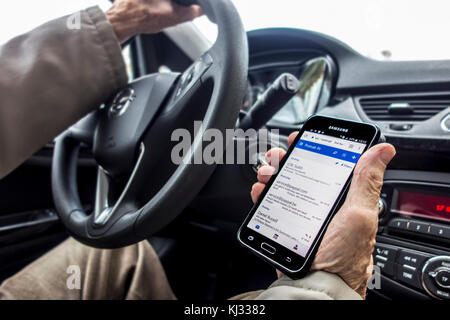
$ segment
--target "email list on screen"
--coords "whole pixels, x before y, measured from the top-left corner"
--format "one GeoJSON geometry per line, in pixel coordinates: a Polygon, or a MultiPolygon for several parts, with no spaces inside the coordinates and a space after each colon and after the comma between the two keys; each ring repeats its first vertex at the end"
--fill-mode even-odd
{"type": "Polygon", "coordinates": [[[249,228],[276,242],[303,257],[307,255],[311,245],[321,228],[330,211],[363,151],[366,144],[349,140],[308,131],[305,131],[264,197],[248,224],[249,228]]]}

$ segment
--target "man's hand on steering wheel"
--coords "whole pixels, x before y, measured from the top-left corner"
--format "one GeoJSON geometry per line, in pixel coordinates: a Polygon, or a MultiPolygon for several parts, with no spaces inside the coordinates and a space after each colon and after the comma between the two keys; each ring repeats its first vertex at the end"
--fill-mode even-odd
{"type": "MultiPolygon", "coordinates": [[[[312,266],[311,270],[324,270],[339,275],[347,284],[364,298],[366,293],[366,284],[372,273],[372,256],[378,224],[378,201],[383,181],[383,177],[386,167],[395,155],[395,150],[392,145],[384,143],[375,146],[368,150],[361,158],[357,164],[349,191],[344,203],[331,222],[324,236],[312,266]]],[[[251,196],[254,203],[258,199],[274,171],[274,166],[278,166],[278,161],[287,153],[283,150],[276,148],[268,151],[266,155],[267,161],[272,166],[263,166],[258,171],[258,182],[252,186],[251,196]]],[[[289,145],[293,142],[298,132],[294,132],[289,137],[289,145]]],[[[277,271],[279,278],[281,273],[277,271]]]]}
{"type": "Polygon", "coordinates": [[[116,0],[106,14],[108,19],[113,26],[116,35],[120,43],[124,42],[128,39],[137,34],[147,34],[160,32],[162,29],[195,19],[203,14],[202,10],[199,5],[185,6],[181,6],[174,3],[170,0],[116,0]]]}

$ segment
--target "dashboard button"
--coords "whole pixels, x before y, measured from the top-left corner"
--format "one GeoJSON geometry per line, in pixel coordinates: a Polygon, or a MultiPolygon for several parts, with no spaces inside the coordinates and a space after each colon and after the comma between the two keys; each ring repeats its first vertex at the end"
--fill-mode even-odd
{"type": "Polygon", "coordinates": [[[393,275],[394,277],[394,265],[393,263],[388,261],[384,261],[378,257],[375,257],[374,260],[374,264],[380,268],[381,273],[385,274],[392,277],[393,275]]]}
{"type": "Polygon", "coordinates": [[[395,259],[398,251],[399,250],[395,248],[388,245],[377,243],[375,246],[373,254],[374,256],[374,264],[379,267],[381,272],[386,275],[393,277],[394,275],[394,267],[395,259]]]}
{"type": "Polygon", "coordinates": [[[270,253],[271,254],[275,254],[276,250],[276,248],[264,242],[261,244],[261,248],[266,251],[270,253]]]}
{"type": "Polygon", "coordinates": [[[391,219],[393,220],[389,221],[389,227],[392,228],[403,230],[407,230],[408,228],[408,221],[404,219],[391,219]]]}
{"type": "Polygon", "coordinates": [[[375,246],[374,253],[375,256],[380,256],[385,257],[388,259],[386,261],[394,262],[398,250],[394,248],[381,244],[377,243],[375,246]]]}
{"type": "Polygon", "coordinates": [[[420,283],[419,274],[420,276],[420,271],[416,269],[416,268],[409,265],[400,265],[398,269],[397,276],[398,280],[402,282],[413,287],[418,289],[422,289],[422,287],[420,283]]]}
{"type": "Polygon", "coordinates": [[[422,267],[423,263],[430,257],[430,255],[422,254],[421,253],[404,250],[401,250],[399,255],[398,262],[401,265],[407,265],[418,269],[422,267]]]}
{"type": "Polygon", "coordinates": [[[450,293],[448,292],[437,289],[437,290],[433,293],[437,296],[442,299],[450,299],[450,293]]]}
{"type": "Polygon", "coordinates": [[[435,278],[436,283],[441,287],[445,289],[450,289],[450,269],[445,268],[445,269],[438,270],[436,273],[435,278]]]}
{"type": "Polygon", "coordinates": [[[430,224],[426,223],[420,222],[411,221],[409,226],[409,230],[413,232],[417,232],[423,234],[429,234],[430,228],[430,224]]]}
{"type": "Polygon", "coordinates": [[[441,238],[450,239],[450,228],[448,227],[436,224],[431,224],[430,229],[430,234],[441,238]]]}

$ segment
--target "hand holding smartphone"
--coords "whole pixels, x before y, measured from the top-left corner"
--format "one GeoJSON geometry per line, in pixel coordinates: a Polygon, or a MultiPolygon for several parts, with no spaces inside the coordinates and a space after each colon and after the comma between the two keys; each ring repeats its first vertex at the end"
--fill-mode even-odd
{"type": "Polygon", "coordinates": [[[333,216],[339,208],[345,197],[356,164],[362,154],[379,140],[380,130],[374,125],[313,115],[304,125],[280,164],[278,172],[269,181],[259,199],[243,223],[238,233],[238,240],[253,252],[292,278],[299,278],[307,273],[327,227],[333,216]]]}

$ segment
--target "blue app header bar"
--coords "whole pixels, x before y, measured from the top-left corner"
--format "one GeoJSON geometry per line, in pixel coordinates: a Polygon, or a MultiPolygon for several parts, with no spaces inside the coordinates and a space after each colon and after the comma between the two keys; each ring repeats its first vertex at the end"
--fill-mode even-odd
{"type": "Polygon", "coordinates": [[[321,144],[300,139],[296,146],[297,148],[320,154],[341,160],[353,163],[357,162],[361,155],[361,154],[349,151],[328,146],[321,144]]]}

